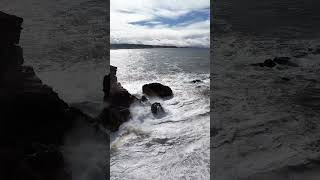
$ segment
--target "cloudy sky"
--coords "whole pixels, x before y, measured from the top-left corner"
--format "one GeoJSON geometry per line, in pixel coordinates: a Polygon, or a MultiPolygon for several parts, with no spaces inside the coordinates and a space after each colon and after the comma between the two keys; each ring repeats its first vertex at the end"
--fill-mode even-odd
{"type": "Polygon", "coordinates": [[[111,0],[111,28],[111,43],[135,43],[142,44],[163,45],[192,46],[209,47],[210,41],[209,37],[210,29],[210,0],[111,0]]]}

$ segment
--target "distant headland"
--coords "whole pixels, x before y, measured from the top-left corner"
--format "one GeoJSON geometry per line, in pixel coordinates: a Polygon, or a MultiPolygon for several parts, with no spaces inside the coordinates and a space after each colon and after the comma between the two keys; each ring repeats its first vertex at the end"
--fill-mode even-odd
{"type": "Polygon", "coordinates": [[[152,48],[181,48],[183,47],[171,46],[155,45],[151,45],[139,44],[111,44],[111,49],[137,49],[152,48]]]}

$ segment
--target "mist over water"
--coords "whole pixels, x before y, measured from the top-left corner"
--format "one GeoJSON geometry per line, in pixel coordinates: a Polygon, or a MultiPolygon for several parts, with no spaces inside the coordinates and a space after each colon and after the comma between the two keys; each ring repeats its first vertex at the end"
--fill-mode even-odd
{"type": "Polygon", "coordinates": [[[209,49],[135,49],[133,50],[111,50],[111,64],[118,67],[117,77],[119,82],[131,93],[141,98],[142,93],[142,86],[147,83],[158,82],[170,86],[174,94],[174,98],[167,100],[163,100],[155,98],[149,100],[152,102],[160,102],[166,111],[166,116],[159,118],[153,116],[150,110],[150,106],[134,105],[131,108],[132,118],[126,123],[121,126],[119,131],[111,136],[111,179],[137,179],[141,180],[158,179],[209,179],[209,157],[210,119],[209,113],[210,109],[209,92],[209,49]],[[190,82],[197,79],[203,82],[197,83],[190,82]]]}

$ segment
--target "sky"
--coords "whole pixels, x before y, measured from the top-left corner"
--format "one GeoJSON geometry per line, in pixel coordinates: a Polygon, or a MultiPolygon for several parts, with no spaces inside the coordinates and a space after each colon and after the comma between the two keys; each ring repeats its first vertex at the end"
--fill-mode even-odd
{"type": "Polygon", "coordinates": [[[120,43],[143,44],[158,45],[192,46],[195,47],[209,47],[210,41],[210,0],[111,0],[110,9],[110,16],[111,44],[120,43]]]}

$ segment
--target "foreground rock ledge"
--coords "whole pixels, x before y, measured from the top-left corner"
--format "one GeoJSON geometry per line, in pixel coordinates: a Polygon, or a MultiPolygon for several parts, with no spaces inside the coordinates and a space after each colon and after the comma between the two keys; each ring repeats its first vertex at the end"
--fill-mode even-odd
{"type": "Polygon", "coordinates": [[[58,147],[63,144],[64,137],[67,132],[72,126],[75,119],[83,118],[84,114],[77,110],[68,106],[50,87],[42,83],[35,73],[32,67],[23,65],[23,51],[19,44],[21,26],[23,19],[18,17],[0,12],[0,35],[1,39],[0,46],[0,136],[1,143],[0,148],[0,179],[31,180],[71,180],[71,173],[67,171],[67,167],[63,156],[58,147]]]}

